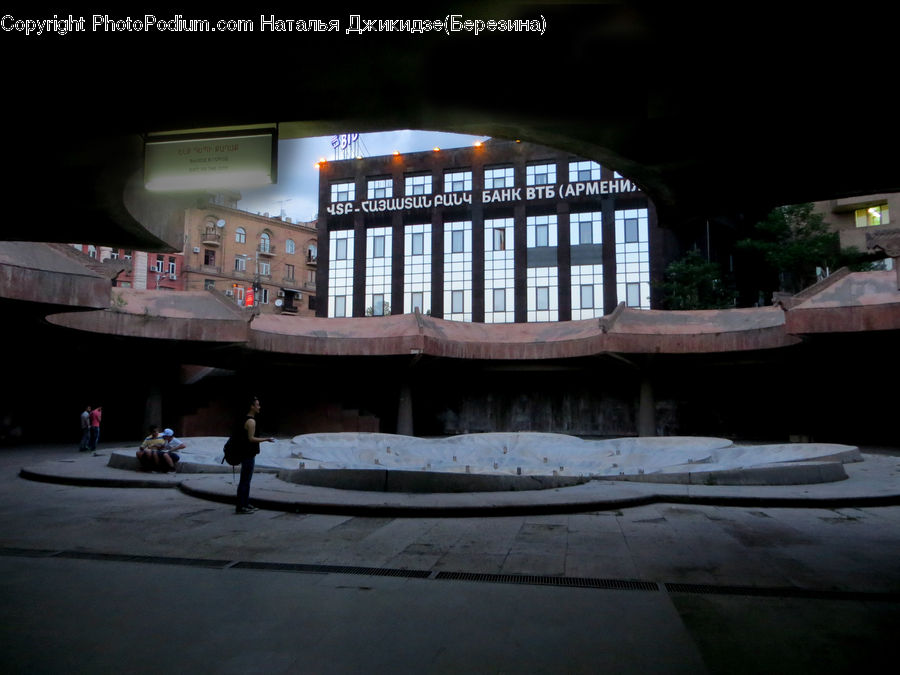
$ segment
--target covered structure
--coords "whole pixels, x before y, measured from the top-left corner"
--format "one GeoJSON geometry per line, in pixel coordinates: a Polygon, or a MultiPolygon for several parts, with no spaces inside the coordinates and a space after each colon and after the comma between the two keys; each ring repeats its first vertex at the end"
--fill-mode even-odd
{"type": "MultiPolygon", "coordinates": [[[[8,242],[68,242],[76,236],[108,245],[168,251],[182,247],[182,209],[195,203],[196,194],[149,193],[142,185],[143,135],[155,131],[277,123],[281,138],[404,128],[456,131],[537,142],[596,160],[635,181],[659,209],[660,221],[687,232],[714,223],[750,222],[775,205],[900,189],[894,122],[889,106],[868,106],[833,85],[852,81],[855,92],[879,92],[892,62],[885,40],[848,53],[833,47],[885,20],[860,8],[779,8],[777,16],[754,8],[639,7],[626,4],[528,5],[465,2],[435,16],[456,16],[459,30],[416,32],[393,28],[387,16],[353,18],[332,5],[322,10],[321,20],[339,22],[335,32],[281,30],[268,14],[252,18],[254,32],[132,31],[85,16],[85,30],[26,35],[13,18],[2,45],[8,62],[55,64],[52,76],[36,67],[8,72],[5,149],[11,181],[3,238],[8,242]],[[521,21],[521,30],[473,32],[467,18],[521,21]],[[66,82],[79,105],[61,105],[61,82],[66,82]]],[[[96,298],[76,302],[40,281],[44,299],[26,297],[23,270],[36,277],[48,272],[36,252],[33,265],[11,260],[4,243],[2,308],[16,330],[10,337],[16,393],[4,393],[3,406],[36,427],[47,420],[66,420],[88,400],[113,399],[124,409],[143,411],[109,423],[115,432],[137,436],[148,396],[155,415],[165,399],[178,416],[215,418],[214,404],[181,388],[192,379],[176,363],[240,369],[241,387],[262,385],[275,401],[288,379],[309,378],[309,400],[327,400],[338,383],[353,382],[361,400],[377,400],[385,382],[395,382],[401,400],[405,379],[366,352],[337,361],[296,359],[291,350],[245,347],[282,341],[276,329],[222,341],[154,339],[113,330],[99,334],[48,325],[44,317],[62,307],[98,308],[96,298]]],[[[822,399],[822,392],[856,385],[860,354],[888,364],[897,325],[883,310],[897,301],[891,296],[877,308],[849,299],[860,329],[816,333],[823,316],[845,313],[838,305],[807,316],[801,304],[785,313],[781,340],[817,333],[798,357],[797,345],[776,349],[697,353],[675,361],[653,348],[640,358],[654,363],[657,402],[670,390],[686,396],[697,423],[710,425],[710,412],[720,415],[722,397],[738,391],[742,430],[765,418],[772,433],[785,434],[795,418],[808,422],[823,413],[829,430],[843,415],[879,415],[879,404],[822,399]],[[808,317],[805,329],[790,330],[792,317],[808,317]],[[779,384],[787,379],[800,387],[788,392],[779,384]]],[[[459,405],[430,413],[444,420],[441,431],[460,430],[458,410],[496,397],[513,400],[524,391],[540,392],[613,387],[605,430],[620,425],[636,432],[632,400],[648,394],[635,359],[621,359],[621,349],[600,350],[564,361],[524,359],[496,390],[462,391],[460,382],[484,382],[483,374],[509,370],[504,360],[434,360],[448,380],[444,398],[458,397],[459,405]],[[552,373],[536,384],[534,372],[552,373]]],[[[75,281],[89,296],[101,282],[61,269],[49,274],[75,281]]],[[[727,334],[713,325],[710,330],[686,329],[684,340],[719,339],[727,334]]],[[[277,403],[285,421],[299,404],[277,403]]],[[[126,325],[160,317],[131,317],[126,325]]],[[[602,341],[614,340],[615,321],[602,341]]],[[[560,406],[583,405],[558,397],[560,406]]]]}

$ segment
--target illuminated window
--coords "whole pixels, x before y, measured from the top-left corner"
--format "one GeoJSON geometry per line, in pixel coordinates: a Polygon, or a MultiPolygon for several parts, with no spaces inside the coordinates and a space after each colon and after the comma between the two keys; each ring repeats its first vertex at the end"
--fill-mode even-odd
{"type": "Polygon", "coordinates": [[[246,232],[244,228],[238,227],[235,232],[235,243],[246,243],[246,232]]]}
{"type": "Polygon", "coordinates": [[[432,194],[432,177],[429,173],[424,175],[410,176],[405,177],[405,193],[407,196],[422,195],[427,195],[432,194]]]}
{"type": "Polygon", "coordinates": [[[880,205],[862,209],[855,210],[855,217],[856,227],[863,227],[883,225],[889,223],[889,211],[887,205],[880,205]]]}
{"type": "Polygon", "coordinates": [[[331,185],[331,203],[340,202],[355,201],[355,183],[351,182],[345,182],[343,183],[336,183],[331,185]]]}
{"type": "Polygon", "coordinates": [[[447,172],[444,176],[444,193],[452,192],[472,191],[472,171],[463,171],[461,172],[447,172]]]}
{"type": "Polygon", "coordinates": [[[500,168],[485,168],[485,174],[484,189],[488,190],[492,189],[509,188],[513,187],[514,181],[514,171],[513,167],[502,167],[500,168]]]}
{"type": "Polygon", "coordinates": [[[584,160],[585,161],[575,161],[569,162],[569,181],[574,182],[596,180],[600,180],[601,174],[601,166],[596,162],[584,160]]]}
{"type": "Polygon", "coordinates": [[[367,196],[368,199],[373,199],[388,198],[392,197],[392,178],[382,178],[380,179],[373,179],[368,181],[367,196]]]}
{"type": "Polygon", "coordinates": [[[556,164],[550,163],[551,164],[530,165],[526,167],[526,185],[531,186],[552,184],[556,184],[556,164]]]}

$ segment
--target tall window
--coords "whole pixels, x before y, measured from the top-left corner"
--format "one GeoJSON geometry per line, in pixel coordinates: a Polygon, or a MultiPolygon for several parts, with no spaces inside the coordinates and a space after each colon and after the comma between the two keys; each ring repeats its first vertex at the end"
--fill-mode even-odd
{"type": "Polygon", "coordinates": [[[409,196],[420,195],[428,195],[432,194],[432,174],[423,174],[425,175],[405,176],[405,195],[409,196]]]}
{"type": "Polygon", "coordinates": [[[246,232],[244,228],[238,227],[235,231],[235,243],[246,243],[246,232]]]}
{"type": "Polygon", "coordinates": [[[514,321],[514,230],[512,218],[484,220],[485,234],[484,275],[485,319],[485,323],[505,323],[514,321]]]}
{"type": "Polygon", "coordinates": [[[650,309],[650,263],[648,209],[632,209],[615,211],[616,251],[616,273],[617,295],[619,301],[625,301],[627,306],[644,309],[650,309]]]}
{"type": "Polygon", "coordinates": [[[391,178],[382,178],[378,179],[372,179],[368,181],[367,196],[368,199],[388,198],[392,197],[392,185],[393,183],[391,178]]]}
{"type": "Polygon", "coordinates": [[[367,231],[366,276],[366,314],[378,316],[390,313],[391,293],[391,259],[390,255],[392,238],[392,231],[390,227],[371,228],[367,231]]]}
{"type": "Polygon", "coordinates": [[[472,225],[471,221],[461,221],[444,223],[444,318],[459,321],[472,321],[472,225]]]}
{"type": "Polygon", "coordinates": [[[559,295],[558,282],[558,268],[555,257],[548,256],[558,244],[557,215],[545,215],[526,217],[526,247],[530,250],[526,278],[526,293],[527,321],[533,322],[558,320],[558,299],[559,295]],[[533,249],[545,249],[542,251],[533,251],[533,249]]]}
{"type": "Polygon", "coordinates": [[[353,260],[354,230],[339,230],[330,232],[329,243],[330,256],[329,265],[328,302],[327,316],[332,317],[345,317],[351,314],[353,302],[353,260]]]}
{"type": "Polygon", "coordinates": [[[340,202],[355,201],[355,182],[343,182],[341,183],[335,183],[331,185],[331,202],[333,203],[340,202]]]}
{"type": "Polygon", "coordinates": [[[584,160],[582,161],[575,161],[569,162],[569,182],[575,182],[596,180],[600,180],[601,176],[601,167],[598,163],[591,161],[584,160]]]}
{"type": "Polygon", "coordinates": [[[444,193],[472,191],[472,171],[459,171],[457,172],[445,172],[444,177],[444,193]]]}
{"type": "Polygon", "coordinates": [[[484,188],[487,190],[491,189],[510,188],[514,185],[514,167],[499,167],[497,168],[485,168],[485,175],[484,188]]]}
{"type": "Polygon", "coordinates": [[[246,256],[240,255],[235,257],[235,263],[234,267],[235,271],[240,272],[245,272],[246,270],[247,259],[246,256]]]}
{"type": "Polygon", "coordinates": [[[210,249],[204,249],[204,266],[216,266],[216,258],[215,251],[210,249]]]}
{"type": "Polygon", "coordinates": [[[417,307],[422,314],[430,313],[432,304],[431,289],[432,241],[431,224],[414,224],[404,226],[404,313],[413,313],[417,307]]]}
{"type": "Polygon", "coordinates": [[[558,267],[528,267],[527,272],[527,321],[532,322],[558,321],[558,267]]]}
{"type": "Polygon", "coordinates": [[[599,317],[603,315],[603,264],[587,264],[585,265],[572,265],[571,270],[571,294],[572,320],[578,320],[599,317]]]}
{"type": "Polygon", "coordinates": [[[271,239],[269,233],[263,232],[260,236],[259,250],[262,252],[267,253],[271,251],[271,239]]]}
{"type": "Polygon", "coordinates": [[[293,281],[295,277],[295,270],[294,265],[290,264],[284,264],[284,279],[287,281],[293,281]]]}
{"type": "Polygon", "coordinates": [[[285,243],[285,250],[286,254],[295,254],[295,242],[291,239],[287,239],[285,243]]]}
{"type": "Polygon", "coordinates": [[[554,184],[556,183],[556,163],[548,163],[544,164],[530,165],[526,167],[526,186],[532,186],[554,184]]]}

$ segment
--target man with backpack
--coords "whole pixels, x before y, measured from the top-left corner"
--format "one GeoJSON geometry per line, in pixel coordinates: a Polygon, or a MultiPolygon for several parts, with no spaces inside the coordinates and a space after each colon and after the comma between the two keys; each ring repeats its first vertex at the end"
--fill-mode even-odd
{"type": "Polygon", "coordinates": [[[254,396],[251,400],[243,425],[232,437],[236,442],[239,438],[241,442],[241,470],[239,484],[237,490],[237,497],[236,514],[247,514],[255,512],[257,508],[249,504],[249,495],[250,485],[255,465],[255,458],[260,452],[259,446],[260,442],[275,442],[274,437],[257,437],[256,418],[260,410],[260,406],[258,398],[254,396]]]}

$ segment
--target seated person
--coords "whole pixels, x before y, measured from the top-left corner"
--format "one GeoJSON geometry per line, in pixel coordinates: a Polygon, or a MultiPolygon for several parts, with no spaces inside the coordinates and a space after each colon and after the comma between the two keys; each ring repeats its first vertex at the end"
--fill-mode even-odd
{"type": "Polygon", "coordinates": [[[186,447],[185,443],[174,437],[174,431],[166,427],[162,433],[162,438],[165,444],[160,448],[156,450],[157,465],[164,471],[174,470],[176,464],[181,458],[175,451],[186,447]]]}
{"type": "Polygon", "coordinates": [[[152,470],[158,466],[157,451],[165,446],[166,440],[159,435],[159,429],[156,425],[151,425],[148,430],[149,434],[141,444],[136,454],[141,466],[145,470],[152,470]]]}

